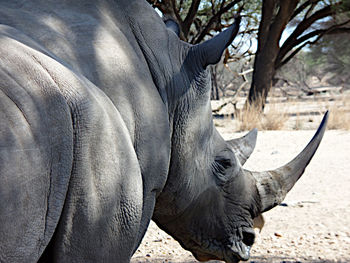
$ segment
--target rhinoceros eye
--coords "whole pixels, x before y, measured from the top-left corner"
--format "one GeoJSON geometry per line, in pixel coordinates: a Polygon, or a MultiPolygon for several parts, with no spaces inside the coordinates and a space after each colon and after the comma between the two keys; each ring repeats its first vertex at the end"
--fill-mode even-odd
{"type": "Polygon", "coordinates": [[[212,171],[216,178],[217,178],[218,182],[220,185],[225,183],[228,179],[228,178],[232,176],[232,173],[230,172],[235,164],[234,161],[235,159],[230,156],[234,153],[227,152],[225,151],[215,157],[214,161],[211,166],[212,171]]]}
{"type": "Polygon", "coordinates": [[[215,163],[217,166],[218,170],[223,171],[227,169],[232,166],[232,162],[231,159],[226,158],[223,156],[217,156],[215,159],[215,163]]]}
{"type": "Polygon", "coordinates": [[[227,156],[216,156],[214,161],[212,165],[213,171],[216,173],[223,175],[225,174],[226,170],[232,167],[232,161],[231,159],[226,157],[227,156]]]}

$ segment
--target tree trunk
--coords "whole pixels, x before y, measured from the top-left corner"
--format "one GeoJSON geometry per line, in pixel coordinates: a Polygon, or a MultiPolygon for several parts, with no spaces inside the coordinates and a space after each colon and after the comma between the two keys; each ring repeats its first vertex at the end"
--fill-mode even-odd
{"type": "Polygon", "coordinates": [[[254,105],[263,109],[265,105],[267,96],[271,88],[273,79],[275,74],[275,67],[274,63],[276,55],[266,52],[266,54],[263,50],[261,54],[257,54],[255,59],[254,66],[254,70],[252,79],[252,83],[250,88],[248,97],[246,105],[254,105]]]}
{"type": "Polygon", "coordinates": [[[249,93],[245,106],[253,105],[263,110],[268,93],[271,89],[272,83],[276,70],[276,64],[278,55],[280,51],[279,43],[282,33],[286,26],[297,5],[298,1],[292,0],[264,0],[262,7],[262,18],[260,22],[258,34],[258,46],[254,63],[254,69],[251,87],[249,93]]]}

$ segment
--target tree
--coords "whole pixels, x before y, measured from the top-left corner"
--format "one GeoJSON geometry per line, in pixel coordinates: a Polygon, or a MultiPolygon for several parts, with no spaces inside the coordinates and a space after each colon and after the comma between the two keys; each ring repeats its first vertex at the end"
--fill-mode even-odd
{"type": "MultiPolygon", "coordinates": [[[[317,44],[311,47],[309,51],[305,55],[305,59],[308,71],[312,74],[316,75],[320,74],[325,75],[333,75],[327,82],[333,85],[337,85],[345,87],[350,88],[350,47],[349,42],[350,38],[348,34],[344,33],[345,34],[327,35],[319,40],[317,44]]],[[[331,24],[335,22],[331,21],[327,21],[327,24],[331,24]]]]}
{"type": "Polygon", "coordinates": [[[183,40],[196,44],[204,40],[206,36],[211,35],[213,31],[220,31],[232,22],[235,12],[239,12],[243,9],[243,28],[240,41],[234,43],[235,50],[240,49],[236,54],[229,49],[225,54],[224,63],[235,61],[240,58],[253,55],[252,48],[244,40],[254,41],[248,37],[254,37],[257,31],[257,48],[255,54],[252,82],[246,104],[255,104],[264,106],[269,91],[273,83],[276,72],[287,63],[301,50],[306,46],[317,43],[325,35],[350,32],[350,18],[346,14],[350,14],[350,0],[269,0],[253,1],[231,0],[194,0],[190,1],[178,0],[148,0],[154,7],[159,9],[166,17],[170,16],[180,24],[180,35],[183,40]],[[286,34],[290,34],[283,42],[281,37],[286,34]],[[324,23],[333,19],[333,24],[324,23]]]}
{"type": "Polygon", "coordinates": [[[326,26],[323,22],[350,11],[350,1],[332,1],[310,0],[305,1],[285,0],[264,0],[262,3],[262,11],[258,35],[258,45],[255,57],[253,77],[247,103],[250,104],[258,102],[264,106],[265,101],[273,82],[276,71],[290,61],[305,46],[314,44],[325,35],[350,32],[350,19],[346,16],[340,21],[334,21],[333,25],[326,26]],[[281,37],[286,28],[292,31],[285,41],[281,45],[281,37]]]}

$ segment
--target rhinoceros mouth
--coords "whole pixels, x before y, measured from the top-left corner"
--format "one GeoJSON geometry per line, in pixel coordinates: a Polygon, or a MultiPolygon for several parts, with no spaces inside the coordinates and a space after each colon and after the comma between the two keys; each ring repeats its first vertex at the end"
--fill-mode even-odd
{"type": "Polygon", "coordinates": [[[242,242],[235,242],[230,246],[226,247],[226,248],[224,251],[224,258],[225,262],[230,263],[235,263],[241,261],[239,260],[246,261],[250,258],[250,251],[251,247],[246,245],[242,242]]]}
{"type": "Polygon", "coordinates": [[[229,245],[219,245],[218,242],[213,242],[215,243],[210,242],[210,245],[205,248],[196,246],[196,248],[191,250],[192,253],[196,259],[202,262],[212,260],[222,260],[228,263],[236,263],[240,261],[247,261],[250,256],[250,246],[245,245],[244,243],[239,241],[235,241],[229,245]]]}

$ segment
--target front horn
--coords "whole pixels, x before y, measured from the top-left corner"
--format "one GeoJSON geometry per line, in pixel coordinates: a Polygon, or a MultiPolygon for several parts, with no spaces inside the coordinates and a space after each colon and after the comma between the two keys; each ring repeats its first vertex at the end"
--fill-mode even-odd
{"type": "Polygon", "coordinates": [[[311,140],[301,153],[291,161],[285,165],[273,171],[259,172],[244,171],[251,174],[252,174],[256,181],[257,188],[261,202],[261,213],[269,210],[282,202],[287,194],[301,176],[315,153],[321,141],[325,131],[328,118],[328,110],[324,116],[322,121],[317,131],[311,140]]]}

